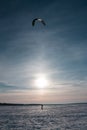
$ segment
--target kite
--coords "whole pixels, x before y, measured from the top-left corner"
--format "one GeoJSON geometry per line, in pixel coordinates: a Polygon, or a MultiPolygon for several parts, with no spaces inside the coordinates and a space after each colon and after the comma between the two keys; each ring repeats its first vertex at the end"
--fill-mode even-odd
{"type": "Polygon", "coordinates": [[[32,24],[32,26],[34,26],[36,21],[37,21],[41,22],[45,27],[46,24],[43,19],[38,18],[34,18],[36,19],[33,19],[32,24]]]}

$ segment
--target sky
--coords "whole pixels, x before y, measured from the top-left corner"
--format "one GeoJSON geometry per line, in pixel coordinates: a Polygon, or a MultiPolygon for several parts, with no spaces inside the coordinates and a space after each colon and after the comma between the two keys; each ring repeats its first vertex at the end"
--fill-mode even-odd
{"type": "Polygon", "coordinates": [[[7,103],[70,103],[83,102],[87,102],[87,1],[85,0],[25,0],[1,0],[0,3],[0,103],[7,103]],[[46,27],[41,22],[36,21],[34,28],[32,25],[32,20],[35,18],[42,18],[46,23],[46,27]]]}

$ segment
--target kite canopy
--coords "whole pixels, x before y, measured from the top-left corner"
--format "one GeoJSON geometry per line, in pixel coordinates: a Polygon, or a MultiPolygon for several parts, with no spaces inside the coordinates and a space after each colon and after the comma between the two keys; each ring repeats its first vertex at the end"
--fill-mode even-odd
{"type": "Polygon", "coordinates": [[[47,25],[46,24],[43,19],[38,18],[34,18],[36,19],[33,19],[32,24],[32,26],[34,26],[36,21],[37,21],[41,22],[43,25],[47,25]]]}

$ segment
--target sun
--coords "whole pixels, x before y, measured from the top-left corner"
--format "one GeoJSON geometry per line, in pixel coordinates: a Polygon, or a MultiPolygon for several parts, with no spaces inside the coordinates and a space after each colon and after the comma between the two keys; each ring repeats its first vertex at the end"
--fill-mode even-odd
{"type": "Polygon", "coordinates": [[[48,85],[48,81],[47,81],[46,77],[42,76],[37,78],[35,83],[37,87],[42,88],[46,87],[48,85]]]}

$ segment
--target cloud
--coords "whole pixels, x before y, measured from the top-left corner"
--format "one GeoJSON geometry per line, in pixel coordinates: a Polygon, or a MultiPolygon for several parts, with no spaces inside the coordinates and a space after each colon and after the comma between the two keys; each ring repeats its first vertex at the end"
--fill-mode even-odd
{"type": "MultiPolygon", "coordinates": [[[[10,84],[2,82],[0,82],[0,93],[20,93],[18,92],[22,93],[24,90],[24,92],[28,90],[34,90],[32,89],[36,90],[35,89],[34,87],[22,86],[24,85],[20,86],[16,86],[15,84],[10,84]]],[[[36,87],[36,89],[37,89],[37,88],[36,87]]]]}
{"type": "Polygon", "coordinates": [[[0,82],[0,83],[0,93],[12,90],[16,89],[18,89],[13,86],[2,82],[0,82]]]}

